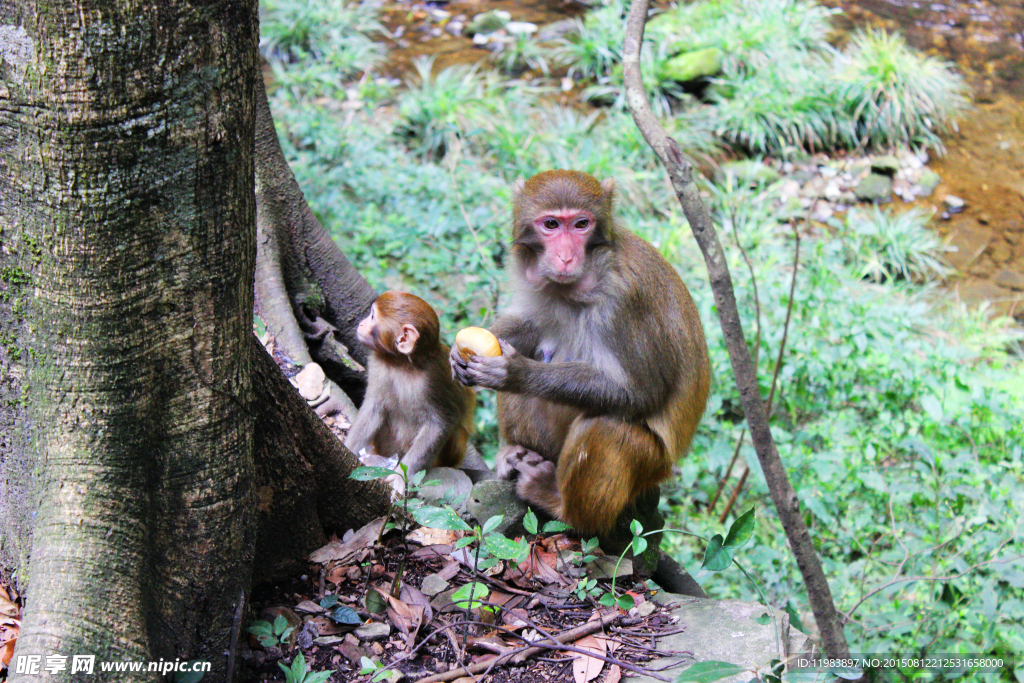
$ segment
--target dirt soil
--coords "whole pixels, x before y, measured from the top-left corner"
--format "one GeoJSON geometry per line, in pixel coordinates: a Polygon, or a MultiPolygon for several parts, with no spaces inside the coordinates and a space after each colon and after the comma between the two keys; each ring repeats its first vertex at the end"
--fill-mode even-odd
{"type": "MultiPolygon", "coordinates": [[[[976,0],[970,3],[903,0],[822,0],[823,4],[844,8],[846,14],[837,20],[837,43],[842,44],[853,29],[867,27],[901,31],[916,49],[953,62],[972,87],[975,106],[960,123],[959,133],[947,140],[947,156],[932,159],[929,164],[944,180],[933,195],[914,203],[935,212],[935,227],[957,250],[948,256],[958,273],[946,284],[950,298],[974,305],[991,302],[995,311],[1024,321],[1024,7],[1019,0],[976,0]],[[963,212],[947,215],[943,199],[949,194],[966,201],[963,212]]],[[[413,71],[410,61],[420,54],[435,56],[435,68],[486,61],[488,51],[445,29],[447,20],[436,17],[438,10],[450,14],[453,21],[492,9],[509,10],[513,19],[542,25],[585,14],[586,5],[572,0],[456,0],[452,2],[387,2],[384,11],[385,22],[395,37],[389,40],[390,56],[386,69],[394,77],[404,77],[413,71]]]]}

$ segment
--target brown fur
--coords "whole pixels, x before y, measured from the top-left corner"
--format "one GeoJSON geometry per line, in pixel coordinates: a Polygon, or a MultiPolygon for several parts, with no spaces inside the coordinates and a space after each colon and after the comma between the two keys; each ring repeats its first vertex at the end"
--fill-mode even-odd
{"type": "Polygon", "coordinates": [[[608,532],[624,507],[642,492],[670,476],[673,463],[686,451],[704,411],[710,383],[710,368],[702,326],[695,305],[677,273],[651,245],[612,221],[613,187],[586,174],[570,171],[549,171],[516,186],[513,208],[512,301],[492,329],[525,358],[511,361],[498,401],[501,436],[508,445],[500,454],[499,471],[519,471],[518,494],[582,531],[608,532]],[[593,212],[598,224],[587,243],[584,280],[569,286],[538,277],[533,271],[545,257],[543,242],[533,229],[534,218],[554,209],[584,209],[593,212]]]}
{"type": "Polygon", "coordinates": [[[367,448],[386,458],[399,453],[411,473],[434,466],[456,466],[462,461],[473,426],[475,393],[452,379],[448,363],[449,347],[439,341],[439,321],[433,308],[420,298],[404,292],[388,291],[374,302],[376,321],[364,320],[360,327],[367,326],[369,339],[361,338],[371,351],[368,367],[368,385],[364,402],[346,438],[345,445],[354,452],[367,448]],[[397,346],[403,325],[413,325],[419,334],[411,353],[403,354],[397,346]]]}

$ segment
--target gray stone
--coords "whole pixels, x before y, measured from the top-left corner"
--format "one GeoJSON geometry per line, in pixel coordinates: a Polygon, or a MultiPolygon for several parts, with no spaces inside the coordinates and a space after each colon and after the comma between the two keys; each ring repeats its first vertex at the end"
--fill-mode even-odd
{"type": "Polygon", "coordinates": [[[941,177],[938,173],[931,169],[922,169],[920,177],[915,188],[915,193],[919,196],[930,196],[942,181],[941,177]]]}
{"type": "Polygon", "coordinates": [[[588,571],[592,578],[601,579],[610,579],[614,578],[618,579],[627,578],[633,574],[633,562],[629,559],[623,558],[620,564],[618,556],[600,555],[595,558],[594,562],[590,563],[586,566],[588,571]]]}
{"type": "Polygon", "coordinates": [[[722,61],[722,52],[716,48],[710,47],[677,55],[663,62],[659,70],[659,76],[663,79],[681,82],[689,82],[701,78],[710,77],[721,71],[722,61]]]}
{"type": "Polygon", "coordinates": [[[431,574],[423,578],[420,591],[429,596],[435,596],[448,588],[449,584],[446,580],[436,574],[431,574]]]}
{"type": "Polygon", "coordinates": [[[882,175],[893,176],[900,168],[900,161],[895,155],[883,155],[873,159],[871,163],[871,171],[882,175]]]}
{"type": "Polygon", "coordinates": [[[536,24],[528,22],[514,22],[510,21],[504,27],[506,31],[511,35],[517,36],[522,35],[530,35],[538,31],[538,27],[536,24]]]}
{"type": "Polygon", "coordinates": [[[879,203],[886,202],[891,200],[892,181],[888,176],[872,173],[859,182],[854,191],[856,198],[862,201],[868,201],[874,203],[879,203]]]}
{"type": "Polygon", "coordinates": [[[466,503],[469,512],[481,525],[495,515],[503,515],[503,520],[496,530],[509,538],[526,533],[521,523],[528,507],[516,496],[515,483],[507,480],[485,480],[472,487],[466,503]]]}
{"type": "Polygon", "coordinates": [[[943,200],[943,202],[947,210],[951,213],[960,213],[965,207],[965,202],[963,199],[953,195],[946,195],[943,200]]]}
{"type": "MultiPolygon", "coordinates": [[[[749,668],[746,672],[719,680],[731,682],[745,682],[751,679],[751,671],[756,670],[762,675],[770,670],[771,661],[776,659],[785,660],[789,655],[814,654],[813,644],[806,636],[790,627],[788,614],[776,610],[775,623],[758,624],[757,619],[769,612],[764,605],[736,600],[716,600],[691,598],[669,593],[659,593],[654,596],[658,603],[673,605],[671,614],[679,619],[677,626],[682,627],[682,632],[659,637],[659,649],[692,653],[692,660],[688,664],[706,661],[721,661],[749,668]]],[[[678,658],[664,658],[644,664],[654,670],[678,661],[678,658]]],[[[638,683],[655,683],[656,679],[642,676],[637,679],[638,683]]]]}
{"type": "Polygon", "coordinates": [[[487,34],[503,29],[509,22],[511,18],[510,13],[500,10],[493,10],[476,15],[465,27],[463,31],[464,35],[487,34]]]}
{"type": "Polygon", "coordinates": [[[466,511],[466,500],[473,486],[471,481],[466,473],[457,469],[445,467],[427,469],[423,481],[428,482],[434,481],[439,483],[422,487],[419,492],[418,497],[428,504],[437,505],[451,504],[455,509],[461,513],[466,511]]]}
{"type": "Polygon", "coordinates": [[[447,607],[453,604],[453,600],[452,597],[459,588],[452,588],[434,596],[430,603],[435,613],[439,613],[447,607]]]}
{"type": "Polygon", "coordinates": [[[579,23],[576,19],[570,18],[550,23],[540,27],[536,35],[536,39],[543,42],[552,41],[578,30],[579,23]]]}
{"type": "Polygon", "coordinates": [[[387,639],[391,632],[391,628],[389,624],[372,621],[355,629],[354,634],[362,641],[377,641],[387,639]]]}
{"type": "Polygon", "coordinates": [[[734,177],[738,184],[751,183],[758,183],[769,184],[779,179],[780,175],[775,169],[761,162],[750,160],[743,160],[721,164],[715,171],[714,177],[716,184],[725,185],[729,176],[734,177]]]}
{"type": "Polygon", "coordinates": [[[1003,270],[995,276],[994,282],[997,286],[1015,291],[1024,291],[1024,275],[1018,272],[1009,270],[1003,270]]]}

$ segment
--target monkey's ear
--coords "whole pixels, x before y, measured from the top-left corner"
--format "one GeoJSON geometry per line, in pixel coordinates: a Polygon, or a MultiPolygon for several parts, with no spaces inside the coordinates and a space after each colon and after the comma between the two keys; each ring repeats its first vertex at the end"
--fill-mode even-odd
{"type": "Polygon", "coordinates": [[[395,343],[397,350],[404,355],[410,355],[413,351],[419,336],[419,332],[415,326],[406,322],[402,327],[395,343]]]}
{"type": "Polygon", "coordinates": [[[609,178],[601,182],[601,187],[606,197],[612,197],[615,192],[615,183],[613,179],[609,178]]]}
{"type": "Polygon", "coordinates": [[[525,179],[519,176],[514,182],[512,186],[512,190],[513,198],[518,198],[521,194],[525,186],[525,179]]]}

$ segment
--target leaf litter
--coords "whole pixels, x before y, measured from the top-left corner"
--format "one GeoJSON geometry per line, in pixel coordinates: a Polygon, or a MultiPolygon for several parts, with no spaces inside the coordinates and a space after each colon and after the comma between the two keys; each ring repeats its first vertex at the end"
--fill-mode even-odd
{"type": "MultiPolygon", "coordinates": [[[[525,561],[504,560],[485,570],[474,570],[478,560],[472,547],[454,548],[465,533],[420,526],[403,537],[397,528],[384,532],[384,517],[312,553],[309,573],[291,583],[255,592],[252,600],[261,615],[289,614],[288,622],[297,625],[292,634],[276,646],[249,639],[250,650],[243,655],[255,674],[247,680],[283,681],[277,662],[289,663],[302,651],[309,671],[332,671],[329,681],[394,681],[477,683],[618,683],[622,676],[643,673],[668,680],[671,673],[645,670],[643,664],[659,656],[678,654],[658,649],[658,635],[678,631],[675,618],[649,599],[651,592],[644,583],[619,580],[615,594],[632,596],[633,609],[601,607],[593,590],[588,594],[578,590],[586,575],[579,565],[580,542],[562,533],[531,539],[525,561]],[[364,673],[367,662],[374,662],[375,671],[364,673]]],[[[599,580],[600,593],[612,590],[611,580],[599,580]]]]}

